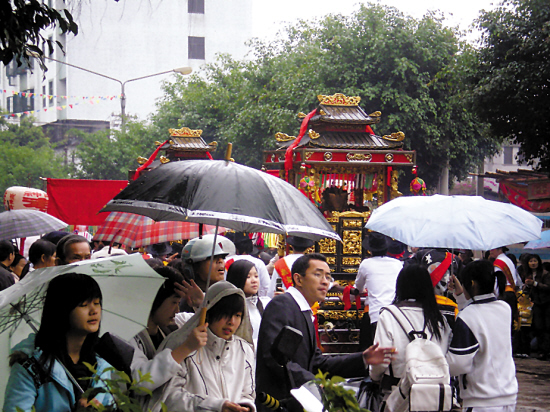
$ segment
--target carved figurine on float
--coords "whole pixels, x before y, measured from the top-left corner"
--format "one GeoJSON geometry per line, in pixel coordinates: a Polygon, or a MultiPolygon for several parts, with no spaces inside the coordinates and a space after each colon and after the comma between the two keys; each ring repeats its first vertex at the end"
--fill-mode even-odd
{"type": "Polygon", "coordinates": [[[321,212],[327,217],[332,217],[334,212],[356,211],[359,212],[369,212],[372,208],[373,196],[378,192],[378,183],[377,174],[368,174],[363,176],[352,176],[352,181],[346,181],[342,186],[336,185],[332,185],[325,188],[322,192],[322,201],[320,207],[321,212]]]}

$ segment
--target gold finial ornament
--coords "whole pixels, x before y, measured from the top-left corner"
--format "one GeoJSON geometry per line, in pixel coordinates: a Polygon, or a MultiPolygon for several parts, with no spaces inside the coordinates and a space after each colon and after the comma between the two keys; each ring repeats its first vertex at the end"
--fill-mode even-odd
{"type": "Polygon", "coordinates": [[[321,95],[317,95],[320,104],[330,106],[358,106],[361,100],[359,96],[350,97],[343,95],[345,94],[337,93],[331,96],[321,95]]]}
{"type": "Polygon", "coordinates": [[[214,148],[217,148],[218,144],[218,142],[217,141],[213,141],[210,143],[208,143],[208,146],[210,146],[214,148]]]}
{"type": "Polygon", "coordinates": [[[301,112],[299,112],[297,116],[299,119],[302,119],[306,117],[307,115],[305,113],[301,112]]]}
{"type": "Polygon", "coordinates": [[[180,129],[169,129],[170,136],[177,137],[201,137],[202,133],[202,130],[198,129],[196,130],[192,130],[188,127],[184,127],[180,129]]]}
{"type": "Polygon", "coordinates": [[[162,143],[164,142],[156,141],[153,143],[157,146],[164,144],[162,143]]]}
{"type": "Polygon", "coordinates": [[[160,156],[159,161],[160,159],[161,164],[165,164],[169,162],[170,162],[170,158],[169,160],[168,158],[164,156],[160,156]]]}
{"type": "Polygon", "coordinates": [[[308,134],[310,138],[310,139],[314,140],[320,137],[320,134],[311,129],[308,132],[308,134]]]}
{"type": "Polygon", "coordinates": [[[369,113],[369,117],[379,117],[383,114],[379,111],[376,111],[370,114],[369,113]]]}
{"type": "Polygon", "coordinates": [[[296,138],[295,136],[290,136],[284,133],[280,132],[279,132],[275,134],[275,139],[279,142],[287,142],[293,140],[297,139],[296,138]]]}
{"type": "Polygon", "coordinates": [[[321,108],[319,111],[320,115],[325,116],[328,114],[323,110],[321,108]]]}
{"type": "Polygon", "coordinates": [[[137,159],[138,164],[142,165],[146,162],[147,162],[148,159],[144,157],[140,156],[137,159]]]}
{"type": "Polygon", "coordinates": [[[405,139],[405,135],[403,132],[399,131],[400,132],[393,133],[390,135],[385,135],[381,137],[384,139],[390,141],[396,142],[400,142],[404,140],[405,139]]]}

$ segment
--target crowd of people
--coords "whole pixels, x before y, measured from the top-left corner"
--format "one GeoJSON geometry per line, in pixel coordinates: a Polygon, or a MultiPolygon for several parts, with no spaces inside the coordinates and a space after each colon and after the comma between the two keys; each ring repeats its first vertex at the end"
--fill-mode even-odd
{"type": "MultiPolygon", "coordinates": [[[[214,244],[212,234],[191,240],[180,249],[164,244],[151,246],[144,255],[148,264],[165,279],[152,304],[146,328],[127,342],[132,354],[128,369],[137,382],[147,373],[152,379],[139,383],[146,391],[133,393],[143,407],[159,412],[164,404],[171,411],[209,410],[223,412],[251,412],[270,409],[262,402],[268,395],[285,401],[290,412],[303,410],[289,391],[311,380],[319,370],[343,377],[370,377],[379,384],[382,402],[389,397],[404,374],[406,348],[411,339],[391,312],[391,306],[400,311],[414,329],[439,346],[448,363],[456,400],[467,411],[514,411],[517,391],[513,354],[527,357],[536,341],[541,360],[548,358],[550,343],[550,276],[537,255],[523,255],[517,268],[502,248],[491,250],[486,259],[474,260],[470,251],[459,251],[458,256],[441,249],[411,249],[381,234],[371,233],[363,242],[370,256],[361,263],[355,283],[356,293],[367,295],[368,309],[363,316],[361,336],[366,336],[365,350],[347,355],[324,356],[318,346],[315,311],[335,283],[325,255],[305,252],[314,242],[304,238],[287,237],[292,253],[284,258],[264,254],[260,259],[249,235],[229,232],[214,244]]],[[[87,388],[102,387],[102,380],[94,379],[110,366],[96,351],[101,320],[102,294],[94,278],[70,272],[53,279],[48,286],[39,331],[14,347],[10,356],[11,369],[3,410],[69,411],[95,403],[112,404],[112,394],[100,392],[91,400],[81,397],[87,388]],[[92,373],[84,363],[97,365],[92,373]]],[[[6,289],[35,269],[126,253],[120,245],[103,246],[89,243],[83,236],[56,232],[43,237],[30,247],[28,261],[23,257],[15,262],[17,251],[11,242],[0,241],[0,288],[6,289]]]]}

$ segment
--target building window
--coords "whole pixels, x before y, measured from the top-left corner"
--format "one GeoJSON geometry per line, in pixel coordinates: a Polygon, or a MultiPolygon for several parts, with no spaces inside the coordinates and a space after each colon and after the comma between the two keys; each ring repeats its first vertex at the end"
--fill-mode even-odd
{"type": "Polygon", "coordinates": [[[205,37],[198,37],[188,36],[188,59],[196,59],[205,60],[205,37]]]}
{"type": "Polygon", "coordinates": [[[53,36],[51,36],[48,38],[49,44],[48,48],[49,56],[51,56],[55,53],[54,52],[55,45],[53,41],[53,36]]]}
{"type": "Polygon", "coordinates": [[[48,107],[47,106],[47,91],[46,86],[43,86],[42,89],[42,108],[48,107]]]}
{"type": "Polygon", "coordinates": [[[29,95],[34,93],[34,89],[30,89],[22,92],[23,93],[13,95],[13,96],[7,98],[7,108],[8,112],[13,113],[22,113],[34,110],[34,99],[29,95]]]}
{"type": "Polygon", "coordinates": [[[26,111],[34,111],[35,109],[35,98],[34,98],[30,95],[34,95],[35,93],[35,89],[28,89],[27,92],[26,111]]]}
{"type": "Polygon", "coordinates": [[[48,94],[50,95],[48,96],[49,102],[49,106],[53,106],[54,102],[54,98],[53,97],[54,93],[53,80],[51,81],[49,81],[48,94]]]}
{"type": "Polygon", "coordinates": [[[513,147],[511,146],[506,146],[503,148],[504,156],[504,164],[506,165],[510,165],[514,164],[513,159],[513,147]]]}
{"type": "Polygon", "coordinates": [[[204,14],[204,0],[188,0],[188,13],[193,13],[204,14]]]}

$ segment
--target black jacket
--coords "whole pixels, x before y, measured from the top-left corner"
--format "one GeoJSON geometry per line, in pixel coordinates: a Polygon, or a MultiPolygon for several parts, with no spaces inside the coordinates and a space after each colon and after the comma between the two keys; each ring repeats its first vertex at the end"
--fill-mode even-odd
{"type": "MultiPolygon", "coordinates": [[[[271,347],[275,339],[283,327],[287,325],[300,330],[303,334],[303,338],[299,347],[288,365],[294,379],[295,387],[299,387],[306,382],[313,379],[318,370],[343,377],[355,377],[364,376],[366,372],[361,352],[349,355],[329,356],[323,355],[316,345],[314,326],[309,313],[301,312],[300,308],[293,297],[289,293],[276,296],[266,307],[260,327],[257,352],[256,383],[257,400],[259,392],[264,392],[280,400],[291,396],[289,390],[283,368],[277,364],[271,355],[271,347]]],[[[260,411],[265,409],[258,404],[260,411]]]]}
{"type": "Polygon", "coordinates": [[[0,291],[5,289],[14,284],[15,282],[13,275],[3,264],[0,264],[0,291]]]}

